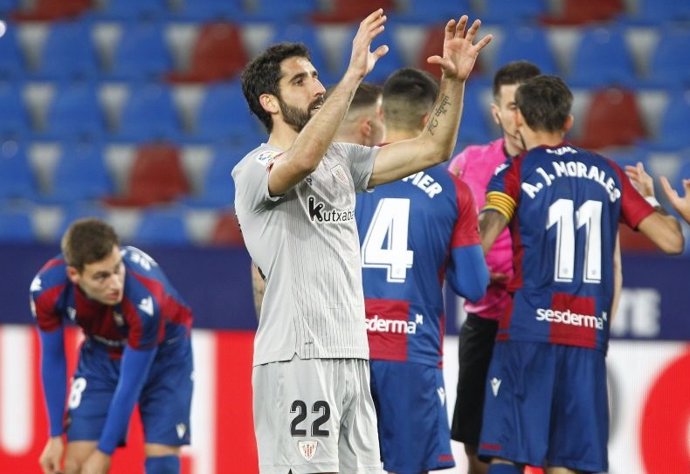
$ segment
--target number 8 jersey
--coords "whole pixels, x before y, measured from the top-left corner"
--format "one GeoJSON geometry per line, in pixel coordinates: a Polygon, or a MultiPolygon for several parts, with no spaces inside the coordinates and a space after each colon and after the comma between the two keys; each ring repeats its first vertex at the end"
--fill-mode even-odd
{"type": "Polygon", "coordinates": [[[513,301],[500,321],[497,340],[519,340],[576,346],[606,351],[611,317],[610,311],[613,295],[613,260],[619,220],[634,228],[654,210],[635,189],[621,168],[610,160],[580,148],[564,144],[554,147],[537,147],[498,168],[487,189],[487,201],[484,210],[496,210],[509,220],[513,245],[515,274],[509,286],[513,301]]]}

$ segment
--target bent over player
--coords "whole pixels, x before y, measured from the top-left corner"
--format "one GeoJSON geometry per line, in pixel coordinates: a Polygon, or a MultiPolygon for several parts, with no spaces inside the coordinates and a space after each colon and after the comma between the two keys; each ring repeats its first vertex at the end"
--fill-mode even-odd
{"type": "Polygon", "coordinates": [[[62,435],[66,433],[67,443],[64,464],[64,473],[100,474],[108,472],[111,456],[116,447],[124,444],[128,423],[134,406],[137,401],[145,433],[146,474],[174,474],[180,471],[179,455],[181,446],[190,443],[189,425],[193,366],[190,336],[192,313],[169,282],[159,266],[151,257],[135,247],[120,247],[118,237],[111,225],[96,219],[83,219],[74,222],[62,237],[62,252],[44,265],[31,283],[31,307],[38,326],[42,351],[41,371],[50,427],[50,437],[40,458],[41,467],[46,474],[62,472],[60,465],[64,449],[62,435]],[[73,378],[67,404],[65,398],[67,380],[64,329],[68,321],[81,327],[85,338],[80,348],[77,368],[73,378]]]}

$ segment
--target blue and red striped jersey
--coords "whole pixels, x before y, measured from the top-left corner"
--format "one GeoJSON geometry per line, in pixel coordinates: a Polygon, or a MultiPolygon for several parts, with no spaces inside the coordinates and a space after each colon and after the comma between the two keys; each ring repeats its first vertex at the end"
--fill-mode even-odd
{"type": "MultiPolygon", "coordinates": [[[[356,219],[360,236],[363,270],[363,282],[370,353],[370,359],[404,361],[410,361],[441,367],[442,357],[442,342],[445,329],[445,315],[442,288],[448,265],[453,265],[453,250],[465,246],[479,244],[476,208],[470,191],[466,184],[450,174],[444,166],[439,165],[394,182],[379,186],[374,191],[357,194],[356,219]]],[[[462,268],[451,270],[461,272],[462,268]]]]}
{"type": "Polygon", "coordinates": [[[193,317],[190,309],[170,283],[157,263],[149,255],[134,247],[128,246],[121,249],[125,271],[124,295],[121,303],[112,306],[102,304],[87,297],[85,293],[67,278],[65,260],[61,254],[48,261],[34,278],[31,284],[31,307],[41,331],[53,331],[69,320],[81,327],[85,335],[106,346],[114,358],[120,356],[126,344],[137,349],[147,349],[177,337],[189,335],[193,317]]]}
{"type": "Polygon", "coordinates": [[[530,150],[509,163],[499,166],[487,189],[487,203],[484,209],[492,209],[501,212],[509,219],[513,246],[515,274],[508,288],[513,294],[513,302],[500,322],[497,339],[545,342],[606,350],[608,344],[611,306],[614,288],[613,262],[618,225],[621,220],[633,229],[654,210],[635,189],[621,168],[613,162],[597,154],[566,144],[553,147],[540,147],[530,150]]]}

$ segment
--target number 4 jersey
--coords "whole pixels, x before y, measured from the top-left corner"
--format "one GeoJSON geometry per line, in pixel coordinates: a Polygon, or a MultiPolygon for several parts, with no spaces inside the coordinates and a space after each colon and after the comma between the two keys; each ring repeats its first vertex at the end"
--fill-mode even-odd
{"type": "Polygon", "coordinates": [[[450,174],[442,164],[397,181],[379,186],[372,192],[357,194],[356,218],[361,244],[363,279],[368,335],[371,359],[415,362],[433,366],[442,366],[442,342],[445,326],[442,287],[447,270],[461,272],[463,268],[455,268],[452,258],[453,249],[479,243],[476,211],[473,198],[466,184],[450,174]]]}
{"type": "Polygon", "coordinates": [[[576,147],[564,144],[554,147],[538,147],[497,168],[487,190],[487,202],[484,210],[496,210],[509,219],[513,245],[515,273],[508,290],[514,293],[512,305],[500,321],[497,339],[543,342],[607,350],[611,306],[613,294],[613,260],[619,220],[635,229],[640,221],[652,213],[653,209],[636,190],[618,165],[598,155],[576,147]]]}

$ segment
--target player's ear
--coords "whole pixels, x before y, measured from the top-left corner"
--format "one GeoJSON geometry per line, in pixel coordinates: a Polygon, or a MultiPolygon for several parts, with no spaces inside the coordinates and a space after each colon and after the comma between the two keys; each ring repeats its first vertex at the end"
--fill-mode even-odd
{"type": "Polygon", "coordinates": [[[72,266],[67,266],[66,268],[66,272],[69,279],[73,284],[77,284],[79,283],[80,275],[79,271],[74,267],[72,266]]]}
{"type": "Polygon", "coordinates": [[[566,133],[571,129],[574,123],[574,116],[571,114],[569,114],[564,124],[564,128],[563,132],[566,133]]]}
{"type": "Polygon", "coordinates": [[[362,120],[359,127],[360,134],[364,137],[370,137],[370,136],[372,132],[372,128],[371,119],[366,119],[362,120]]]}
{"type": "Polygon", "coordinates": [[[494,121],[496,125],[500,126],[502,125],[499,116],[499,111],[498,106],[494,103],[492,101],[491,106],[491,114],[494,121]]]}
{"type": "Polygon", "coordinates": [[[271,94],[265,93],[259,96],[259,101],[261,105],[265,110],[271,114],[277,114],[280,108],[279,106],[277,97],[271,94]]]}

